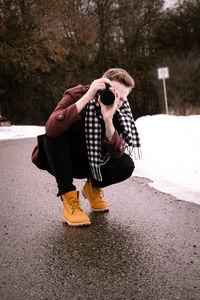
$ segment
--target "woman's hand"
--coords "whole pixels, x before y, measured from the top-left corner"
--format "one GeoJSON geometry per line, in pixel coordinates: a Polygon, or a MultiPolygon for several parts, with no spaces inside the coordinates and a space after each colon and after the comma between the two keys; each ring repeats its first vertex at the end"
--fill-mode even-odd
{"type": "Polygon", "coordinates": [[[92,82],[89,89],[88,90],[76,103],[76,105],[78,113],[80,113],[90,100],[93,99],[99,90],[104,90],[106,88],[105,83],[107,83],[111,85],[111,81],[109,79],[105,78],[99,78],[101,79],[97,79],[92,82]]]}
{"type": "Polygon", "coordinates": [[[107,83],[111,85],[112,83],[109,79],[105,78],[99,78],[101,79],[97,79],[92,82],[89,89],[86,94],[88,95],[90,99],[93,99],[99,90],[101,91],[105,89],[106,88],[105,83],[107,83]]]}

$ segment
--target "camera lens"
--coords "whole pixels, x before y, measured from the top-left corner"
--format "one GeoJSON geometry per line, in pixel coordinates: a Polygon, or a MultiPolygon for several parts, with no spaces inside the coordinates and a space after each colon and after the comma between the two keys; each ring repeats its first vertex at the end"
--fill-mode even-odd
{"type": "Polygon", "coordinates": [[[106,83],[106,89],[104,90],[100,93],[101,101],[104,105],[111,105],[113,104],[115,100],[115,96],[114,93],[112,93],[109,89],[110,85],[106,83]]]}

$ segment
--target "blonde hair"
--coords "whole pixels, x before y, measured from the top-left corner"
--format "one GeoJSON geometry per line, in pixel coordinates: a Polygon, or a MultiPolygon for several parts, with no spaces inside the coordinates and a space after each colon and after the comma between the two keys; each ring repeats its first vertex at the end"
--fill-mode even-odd
{"type": "Polygon", "coordinates": [[[131,90],[135,85],[135,83],[133,79],[128,73],[128,72],[123,69],[119,68],[113,68],[109,69],[104,73],[102,77],[110,79],[111,81],[113,80],[117,81],[125,86],[130,88],[131,90]]]}

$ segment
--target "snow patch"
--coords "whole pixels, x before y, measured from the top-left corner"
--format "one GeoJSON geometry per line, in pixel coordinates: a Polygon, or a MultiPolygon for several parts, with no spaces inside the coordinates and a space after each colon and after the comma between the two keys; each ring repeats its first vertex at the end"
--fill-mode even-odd
{"type": "Polygon", "coordinates": [[[17,139],[24,138],[28,138],[35,137],[38,135],[44,134],[45,132],[45,127],[43,126],[31,126],[17,125],[13,125],[11,126],[4,126],[0,127],[0,140],[17,139]]]}

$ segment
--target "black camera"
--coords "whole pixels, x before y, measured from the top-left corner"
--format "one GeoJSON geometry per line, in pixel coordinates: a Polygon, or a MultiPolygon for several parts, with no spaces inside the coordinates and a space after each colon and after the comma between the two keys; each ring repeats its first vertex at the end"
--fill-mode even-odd
{"type": "Polygon", "coordinates": [[[101,101],[104,105],[111,105],[113,104],[115,100],[115,96],[114,93],[109,90],[110,86],[111,88],[110,84],[106,83],[105,82],[106,87],[103,91],[99,91],[97,94],[97,96],[100,95],[101,101]]]}

